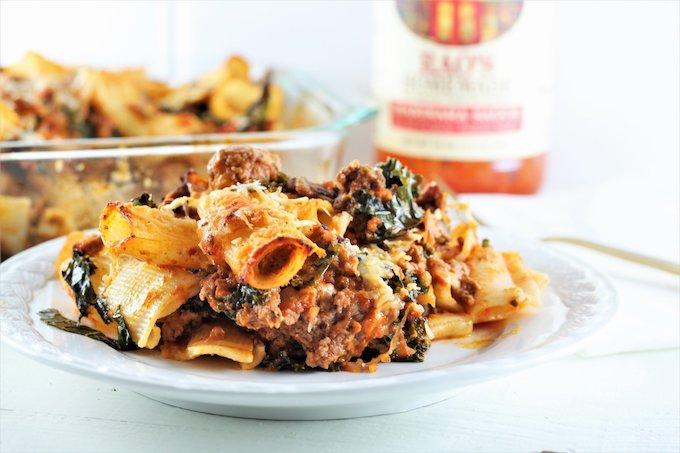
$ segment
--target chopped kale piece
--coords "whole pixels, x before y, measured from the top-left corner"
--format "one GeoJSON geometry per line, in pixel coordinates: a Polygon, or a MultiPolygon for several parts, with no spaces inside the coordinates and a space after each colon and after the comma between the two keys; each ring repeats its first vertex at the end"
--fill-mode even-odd
{"type": "Polygon", "coordinates": [[[91,274],[96,270],[96,266],[92,263],[88,256],[74,250],[71,260],[66,268],[62,272],[62,276],[66,282],[73,291],[75,296],[75,302],[81,317],[87,316],[88,312],[90,306],[94,306],[100,314],[105,322],[109,318],[103,303],[98,300],[97,296],[92,287],[90,279],[91,274]]]}
{"type": "Polygon", "coordinates": [[[376,197],[366,190],[360,189],[353,194],[353,198],[355,203],[355,207],[353,215],[364,221],[361,223],[366,223],[370,220],[375,217],[379,219],[385,232],[396,230],[394,214],[390,210],[387,204],[376,197]]]}
{"type": "Polygon", "coordinates": [[[180,306],[179,311],[189,311],[201,314],[205,316],[207,315],[215,318],[219,318],[219,314],[210,308],[210,305],[206,302],[200,299],[199,295],[194,295],[188,299],[185,303],[180,306]]]}
{"type": "Polygon", "coordinates": [[[482,247],[486,247],[485,248],[490,246],[490,240],[487,238],[486,238],[482,240],[482,247]]]}
{"type": "MultiPolygon", "coordinates": [[[[431,344],[431,341],[425,329],[425,318],[421,317],[414,320],[407,320],[404,325],[403,329],[403,333],[407,346],[414,351],[412,355],[405,357],[398,355],[396,351],[392,352],[390,356],[391,361],[396,362],[423,362],[425,355],[431,344]]],[[[383,337],[372,341],[366,349],[362,352],[361,359],[365,361],[371,360],[377,357],[382,353],[389,350],[390,345],[392,341],[392,335],[386,335],[383,337]]],[[[399,321],[395,320],[395,324],[399,321]]]]}
{"type": "Polygon", "coordinates": [[[398,357],[393,352],[392,359],[394,361],[411,362],[421,362],[425,359],[425,354],[431,345],[431,341],[425,329],[425,318],[420,317],[413,320],[407,320],[404,325],[403,330],[404,337],[408,347],[415,351],[413,354],[407,357],[398,357]]]}
{"type": "Polygon", "coordinates": [[[423,216],[423,209],[414,201],[418,197],[419,191],[420,177],[412,173],[396,159],[391,158],[377,166],[382,170],[388,187],[397,187],[395,195],[390,202],[390,210],[394,215],[397,221],[406,229],[414,227],[419,224],[423,216]]]}
{"type": "Polygon", "coordinates": [[[152,195],[148,193],[144,192],[140,196],[135,198],[131,200],[132,205],[135,206],[147,206],[152,208],[156,208],[158,207],[156,203],[152,200],[152,195]]]}
{"type": "Polygon", "coordinates": [[[95,300],[94,306],[101,318],[105,324],[109,324],[113,319],[109,316],[108,307],[105,300],[101,298],[97,297],[96,302],[95,300]]]}
{"type": "Polygon", "coordinates": [[[418,196],[419,192],[420,177],[414,174],[398,160],[393,158],[390,158],[384,162],[378,164],[377,167],[381,170],[386,181],[386,186],[389,187],[395,185],[399,187],[404,187],[414,198],[418,196]]]}
{"type": "Polygon", "coordinates": [[[229,297],[229,301],[233,304],[236,309],[240,309],[243,305],[248,303],[254,305],[265,303],[268,297],[268,292],[254,288],[246,284],[238,284],[236,288],[229,297]]]}
{"type": "Polygon", "coordinates": [[[283,370],[296,371],[296,372],[314,369],[306,364],[306,353],[302,346],[297,342],[293,342],[289,348],[279,350],[273,353],[267,351],[267,353],[261,364],[261,366],[267,369],[276,371],[283,370]]]}
{"type": "Polygon", "coordinates": [[[200,299],[198,294],[191,297],[183,304],[179,307],[178,312],[180,313],[187,312],[191,312],[199,315],[200,319],[205,322],[210,321],[217,321],[221,320],[226,316],[232,320],[235,316],[235,310],[233,313],[234,316],[228,316],[226,310],[220,311],[216,311],[205,301],[200,299]]]}
{"type": "Polygon", "coordinates": [[[338,193],[332,188],[328,188],[321,184],[310,182],[305,177],[290,177],[283,172],[279,172],[276,177],[265,184],[268,190],[272,192],[280,189],[285,193],[289,193],[312,198],[318,198],[333,202],[338,193]]]}
{"type": "Polygon", "coordinates": [[[387,187],[391,189],[394,195],[389,201],[382,201],[366,190],[358,190],[353,194],[354,208],[352,213],[355,219],[354,229],[358,231],[369,231],[367,225],[374,217],[381,221],[377,231],[366,236],[369,242],[378,242],[401,235],[407,230],[416,226],[421,222],[424,210],[415,201],[418,195],[419,178],[413,174],[396,159],[388,159],[387,161],[378,165],[386,179],[387,187]]]}
{"type": "Polygon", "coordinates": [[[132,339],[131,335],[123,317],[121,311],[120,306],[118,306],[112,318],[112,320],[117,324],[118,339],[117,341],[118,349],[123,350],[128,350],[137,349],[137,347],[132,339]]]}
{"type": "Polygon", "coordinates": [[[415,275],[409,274],[405,275],[404,279],[399,278],[396,274],[389,279],[387,283],[393,290],[395,294],[400,294],[405,291],[406,301],[416,302],[419,295],[427,292],[427,287],[421,283],[415,275]],[[412,285],[413,282],[416,285],[412,285]]]}
{"type": "Polygon", "coordinates": [[[219,310],[227,315],[230,319],[234,320],[236,316],[237,311],[247,304],[254,305],[265,304],[269,297],[269,292],[264,290],[259,290],[248,285],[247,284],[239,283],[231,294],[217,304],[219,310]]]}
{"type": "Polygon", "coordinates": [[[410,357],[421,362],[424,360],[425,354],[431,345],[431,340],[427,334],[425,327],[426,322],[426,318],[421,317],[411,321],[407,321],[404,327],[404,331],[407,341],[407,345],[415,351],[414,355],[410,357]]]}
{"type": "Polygon", "coordinates": [[[118,325],[118,340],[111,339],[102,333],[96,330],[69,319],[60,314],[56,309],[47,309],[39,312],[40,319],[46,324],[67,332],[83,335],[96,340],[101,341],[114,348],[123,351],[137,349],[137,347],[132,340],[128,329],[118,309],[114,315],[113,319],[118,325]]]}
{"type": "Polygon", "coordinates": [[[94,307],[104,323],[109,325],[112,321],[117,324],[118,332],[118,338],[115,342],[99,332],[74,322],[64,317],[55,310],[46,310],[40,313],[41,319],[48,324],[73,333],[79,333],[103,341],[119,350],[137,349],[132,339],[118,306],[113,316],[110,315],[106,301],[95,294],[90,278],[96,267],[88,256],[74,250],[71,260],[62,275],[66,282],[73,291],[76,305],[82,318],[88,315],[90,307],[94,307]]]}

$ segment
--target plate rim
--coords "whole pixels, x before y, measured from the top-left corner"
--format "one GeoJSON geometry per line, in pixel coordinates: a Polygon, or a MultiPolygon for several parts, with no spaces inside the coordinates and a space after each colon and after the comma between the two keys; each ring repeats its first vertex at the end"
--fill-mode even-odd
{"type": "MultiPolygon", "coordinates": [[[[276,394],[281,396],[330,394],[347,391],[380,390],[389,390],[397,386],[431,383],[446,379],[465,379],[476,382],[502,377],[531,367],[543,362],[570,354],[612,319],[618,307],[618,295],[609,277],[585,262],[550,245],[497,228],[479,228],[485,232],[497,232],[508,237],[520,238],[525,247],[537,248],[585,272],[597,285],[601,293],[595,305],[596,311],[577,335],[566,335],[531,349],[507,356],[479,362],[471,361],[453,365],[445,364],[432,369],[424,369],[398,375],[375,377],[368,379],[333,382],[295,383],[275,383],[239,381],[219,381],[203,376],[193,376],[191,380],[173,382],[154,382],[146,376],[115,373],[109,374],[82,362],[82,358],[70,351],[63,351],[58,355],[45,354],[45,350],[27,345],[11,332],[7,332],[5,297],[7,297],[2,276],[20,263],[33,260],[42,252],[56,246],[64,237],[56,238],[25,250],[0,263],[0,305],[0,340],[21,354],[55,368],[101,380],[150,391],[183,392],[206,395],[227,395],[251,397],[276,394]]],[[[48,344],[53,345],[30,324],[26,324],[25,328],[31,329],[48,344]]],[[[32,293],[24,311],[28,310],[35,297],[32,293]]],[[[32,290],[39,290],[53,278],[51,277],[32,290]]],[[[30,318],[30,313],[22,313],[26,317],[30,318]]],[[[170,373],[183,373],[178,370],[170,373]]]]}

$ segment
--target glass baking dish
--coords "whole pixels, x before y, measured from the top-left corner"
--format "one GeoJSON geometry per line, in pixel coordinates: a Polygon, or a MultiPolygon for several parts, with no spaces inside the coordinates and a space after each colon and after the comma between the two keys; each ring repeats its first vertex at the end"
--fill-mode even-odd
{"type": "Polygon", "coordinates": [[[4,258],[33,245],[75,230],[96,227],[101,210],[109,200],[130,200],[143,192],[151,193],[156,201],[180,184],[180,178],[190,167],[203,174],[207,163],[213,153],[228,144],[251,144],[265,147],[281,156],[284,171],[290,174],[301,175],[315,181],[332,178],[343,156],[344,139],[350,127],[375,115],[374,107],[343,100],[304,75],[284,70],[272,70],[273,81],[284,90],[283,130],[262,132],[242,132],[177,136],[168,136],[0,142],[0,250],[4,258]]]}

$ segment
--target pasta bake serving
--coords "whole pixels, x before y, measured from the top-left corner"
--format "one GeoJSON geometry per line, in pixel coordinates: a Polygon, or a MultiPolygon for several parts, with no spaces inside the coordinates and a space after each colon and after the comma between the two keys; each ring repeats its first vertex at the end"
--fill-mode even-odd
{"type": "Polygon", "coordinates": [[[167,195],[158,205],[146,194],[129,202],[109,202],[101,214],[98,234],[70,233],[54,266],[73,299],[73,312],[65,316],[53,309],[41,311],[40,317],[50,325],[98,339],[119,350],[156,349],[166,358],[185,361],[206,355],[220,356],[239,363],[243,369],[374,371],[380,362],[423,360],[432,340],[468,336],[477,324],[507,319],[538,305],[548,277],[525,266],[518,253],[496,251],[488,239],[478,239],[475,222],[464,204],[451,199],[434,183],[426,184],[394,158],[372,167],[353,162],[339,172],[335,180],[318,184],[282,173],[277,156],[256,148],[234,146],[216,153],[209,162],[207,179],[189,169],[178,188],[167,195]]]}

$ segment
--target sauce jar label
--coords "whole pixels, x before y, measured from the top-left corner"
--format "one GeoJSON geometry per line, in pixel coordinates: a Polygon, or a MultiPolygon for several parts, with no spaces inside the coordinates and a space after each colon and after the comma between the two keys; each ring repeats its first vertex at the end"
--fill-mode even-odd
{"type": "Polygon", "coordinates": [[[373,90],[380,106],[376,132],[376,148],[401,155],[446,161],[489,161],[537,156],[547,151],[551,125],[553,66],[553,5],[548,2],[429,0],[398,0],[394,2],[376,2],[374,9],[375,19],[373,90]]]}

